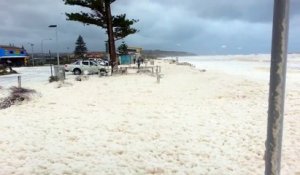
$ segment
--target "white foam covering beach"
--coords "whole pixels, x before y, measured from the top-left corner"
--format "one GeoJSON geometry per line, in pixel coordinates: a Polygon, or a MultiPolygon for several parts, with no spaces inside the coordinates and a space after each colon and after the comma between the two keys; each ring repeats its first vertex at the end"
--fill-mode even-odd
{"type": "MultiPolygon", "coordinates": [[[[162,174],[219,175],[223,174],[238,175],[251,175],[264,174],[264,155],[267,125],[269,61],[269,55],[252,55],[248,56],[219,56],[220,60],[208,56],[179,58],[180,61],[188,61],[197,67],[193,67],[171,64],[166,60],[157,60],[154,64],[162,66],[162,79],[158,85],[156,78],[145,74],[118,75],[110,77],[91,76],[88,80],[79,82],[74,80],[74,76],[69,75],[63,85],[38,81],[30,84],[25,84],[27,88],[35,89],[40,95],[29,101],[0,111],[0,175],[20,174],[29,175],[51,174],[55,175],[68,174],[104,175],[127,174],[162,174]],[[198,69],[206,69],[205,73],[198,69]]],[[[287,76],[286,99],[282,152],[281,175],[300,175],[300,82],[299,55],[291,55],[287,76]]]]}

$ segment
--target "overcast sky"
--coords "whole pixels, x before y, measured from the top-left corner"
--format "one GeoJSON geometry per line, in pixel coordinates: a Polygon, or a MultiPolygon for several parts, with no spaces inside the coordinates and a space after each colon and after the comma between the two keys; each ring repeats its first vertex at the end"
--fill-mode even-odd
{"type": "MultiPolygon", "coordinates": [[[[112,4],[112,12],[114,16],[121,13],[126,13],[129,18],[139,19],[135,26],[140,32],[124,39],[128,45],[142,47],[146,49],[174,50],[185,51],[201,54],[238,54],[261,53],[269,53],[271,46],[272,21],[273,11],[273,0],[118,0],[112,4]]],[[[44,52],[55,52],[55,28],[47,28],[51,24],[58,24],[59,51],[73,51],[78,35],[82,35],[89,51],[100,51],[104,50],[104,41],[108,39],[104,30],[95,26],[87,26],[78,22],[70,21],[66,21],[65,12],[75,12],[83,9],[78,7],[64,5],[63,0],[0,0],[0,15],[2,23],[0,26],[0,45],[12,43],[16,46],[24,46],[28,51],[32,51],[28,43],[34,43],[34,52],[41,52],[41,44],[43,39],[44,52]],[[51,38],[53,40],[45,40],[51,38]]],[[[300,0],[291,0],[289,50],[289,52],[300,52],[300,0]]]]}

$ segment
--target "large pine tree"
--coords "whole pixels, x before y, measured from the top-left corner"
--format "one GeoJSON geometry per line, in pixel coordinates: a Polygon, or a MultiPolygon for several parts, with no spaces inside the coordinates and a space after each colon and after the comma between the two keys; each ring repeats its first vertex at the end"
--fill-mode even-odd
{"type": "Polygon", "coordinates": [[[66,13],[68,20],[76,21],[81,22],[85,24],[92,24],[103,28],[107,30],[108,40],[109,51],[113,69],[117,67],[117,61],[115,47],[115,40],[121,39],[129,35],[137,32],[137,29],[130,27],[138,21],[134,19],[127,19],[125,14],[114,16],[111,15],[111,4],[117,0],[62,0],[68,5],[76,5],[84,7],[90,9],[90,12],[82,11],[78,13],[66,13]]]}
{"type": "Polygon", "coordinates": [[[84,57],[84,55],[87,51],[86,43],[84,41],[81,35],[79,35],[79,36],[75,44],[76,44],[74,52],[75,56],[75,57],[79,58],[77,57],[82,57],[80,58],[84,57]]]}

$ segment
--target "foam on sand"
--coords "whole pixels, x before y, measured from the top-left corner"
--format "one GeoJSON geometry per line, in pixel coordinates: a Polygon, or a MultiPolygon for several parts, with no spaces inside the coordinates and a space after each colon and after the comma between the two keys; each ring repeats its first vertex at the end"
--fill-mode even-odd
{"type": "MultiPolygon", "coordinates": [[[[142,74],[108,77],[100,78],[95,76],[86,81],[74,81],[74,77],[67,80],[68,86],[62,86],[58,88],[57,84],[36,84],[30,87],[41,93],[41,97],[27,103],[0,111],[0,174],[229,174],[233,175],[248,174],[264,174],[264,144],[266,136],[267,116],[268,82],[256,81],[243,76],[226,74],[211,70],[200,72],[194,68],[186,66],[177,66],[160,60],[163,76],[159,85],[155,78],[142,74]]],[[[282,175],[290,175],[300,171],[300,135],[299,108],[300,94],[299,83],[293,81],[287,83],[286,117],[285,115],[282,161],[282,175]]],[[[300,72],[294,74],[300,79],[300,72]]]]}

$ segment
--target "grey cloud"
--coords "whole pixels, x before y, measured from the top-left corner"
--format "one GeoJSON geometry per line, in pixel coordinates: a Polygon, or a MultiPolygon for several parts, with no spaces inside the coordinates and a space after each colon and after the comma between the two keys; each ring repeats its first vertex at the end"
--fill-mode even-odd
{"type": "MultiPolygon", "coordinates": [[[[141,20],[134,26],[141,31],[134,35],[129,36],[124,40],[130,45],[139,46],[148,49],[157,49],[180,50],[209,54],[222,53],[246,53],[269,52],[271,40],[273,0],[184,0],[119,0],[112,4],[113,14],[126,13],[129,18],[133,18],[141,20]],[[226,48],[222,48],[221,45],[226,45],[226,48]]],[[[98,27],[92,26],[85,26],[79,22],[66,21],[65,12],[83,10],[82,8],[74,6],[65,6],[62,0],[1,0],[0,3],[1,10],[0,15],[5,16],[0,27],[0,36],[1,44],[15,43],[17,45],[23,45],[28,48],[28,42],[35,43],[35,50],[39,51],[41,40],[45,38],[55,38],[55,30],[47,27],[51,24],[58,24],[59,45],[60,51],[73,50],[78,35],[82,35],[87,45],[89,50],[104,50],[104,42],[107,38],[104,30],[98,27]]],[[[291,0],[290,51],[300,51],[299,35],[300,25],[300,0],[291,0]]],[[[44,42],[45,50],[55,50],[55,40],[44,42]]]]}
{"type": "MultiPolygon", "coordinates": [[[[66,21],[65,12],[75,8],[73,7],[65,6],[62,0],[45,0],[41,1],[37,0],[29,0],[25,1],[11,0],[6,2],[2,1],[0,3],[2,10],[0,13],[5,16],[4,21],[5,25],[0,27],[1,39],[3,43],[2,44],[14,43],[16,45],[28,47],[28,42],[35,44],[35,50],[39,51],[41,40],[45,38],[52,38],[52,41],[45,41],[45,46],[52,50],[55,50],[55,30],[47,27],[51,24],[58,24],[58,33],[61,51],[65,51],[67,47],[74,47],[75,40],[80,34],[87,37],[85,39],[88,45],[89,41],[95,42],[95,38],[104,40],[104,33],[101,29],[90,26],[88,27],[76,22],[66,21]]],[[[98,50],[104,48],[104,46],[91,44],[91,50],[97,49],[98,50]]]]}
{"type": "MultiPolygon", "coordinates": [[[[227,20],[240,20],[252,22],[271,22],[273,15],[273,0],[210,0],[184,1],[184,3],[180,0],[165,0],[163,1],[155,0],[155,2],[160,3],[165,6],[169,5],[169,7],[176,6],[181,6],[187,10],[192,12],[196,14],[200,17],[203,18],[227,20]]],[[[300,14],[300,0],[291,0],[291,16],[295,15],[300,14]]]]}
{"type": "MultiPolygon", "coordinates": [[[[134,5],[137,1],[132,1],[122,4],[123,11],[119,7],[117,10],[128,13],[135,17],[139,14],[143,14],[140,22],[137,26],[143,29],[139,35],[159,39],[163,38],[171,41],[164,44],[181,43],[184,49],[200,53],[211,52],[224,43],[228,43],[227,52],[242,52],[246,53],[257,52],[270,52],[273,11],[273,1],[267,0],[245,0],[241,1],[217,0],[204,1],[204,0],[193,1],[167,0],[161,1],[157,0],[147,1],[148,0],[138,2],[139,5],[134,5]],[[170,33],[169,28],[174,28],[170,33]],[[168,18],[167,23],[164,19],[168,18]],[[237,48],[243,47],[242,50],[237,48]]],[[[291,0],[291,21],[290,30],[293,31],[299,24],[295,18],[300,13],[299,9],[300,1],[296,0],[291,0]]],[[[290,43],[295,43],[295,32],[291,32],[290,43]]],[[[299,46],[292,45],[292,50],[299,50],[299,46]]]]}

